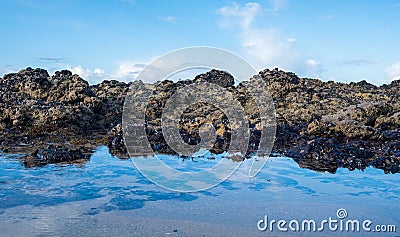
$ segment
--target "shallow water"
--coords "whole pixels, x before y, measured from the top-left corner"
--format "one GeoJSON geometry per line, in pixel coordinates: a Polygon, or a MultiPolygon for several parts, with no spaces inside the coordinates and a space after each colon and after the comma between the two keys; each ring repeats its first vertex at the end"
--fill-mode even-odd
{"type": "MultiPolygon", "coordinates": [[[[322,173],[300,168],[291,158],[270,158],[263,170],[254,178],[247,177],[249,161],[244,162],[237,172],[226,181],[211,189],[195,193],[177,193],[163,189],[152,183],[142,176],[129,159],[122,160],[110,155],[106,147],[98,147],[88,163],[77,165],[50,165],[34,168],[24,168],[17,155],[0,156],[0,236],[108,236],[112,235],[127,236],[312,236],[400,236],[400,174],[388,175],[377,169],[368,168],[364,171],[350,171],[340,168],[336,174],[322,173]],[[322,232],[280,232],[275,225],[275,229],[262,232],[257,229],[257,222],[266,215],[271,219],[297,220],[312,219],[317,223],[330,217],[340,220],[336,215],[339,208],[346,209],[348,216],[341,220],[356,219],[362,221],[367,219],[373,221],[372,228],[377,224],[395,224],[398,232],[392,233],[356,231],[331,231],[326,227],[322,232]]],[[[214,160],[201,158],[191,161],[172,156],[161,156],[163,162],[181,171],[196,171],[211,167],[222,158],[218,157],[214,160]]]]}

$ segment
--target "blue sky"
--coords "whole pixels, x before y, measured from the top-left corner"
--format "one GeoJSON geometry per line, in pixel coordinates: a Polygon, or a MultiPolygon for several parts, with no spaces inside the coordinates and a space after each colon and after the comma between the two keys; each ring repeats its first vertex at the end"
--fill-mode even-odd
{"type": "Polygon", "coordinates": [[[367,0],[306,0],[302,1],[288,0],[236,1],[117,0],[93,1],[87,0],[2,0],[0,9],[1,43],[0,74],[17,71],[28,66],[46,68],[51,74],[56,70],[68,68],[93,84],[106,79],[133,80],[142,67],[159,56],[176,49],[193,46],[213,46],[231,51],[246,59],[258,70],[277,67],[294,72],[300,76],[347,82],[364,80],[379,85],[400,78],[400,18],[400,0],[371,1],[367,0]]]}

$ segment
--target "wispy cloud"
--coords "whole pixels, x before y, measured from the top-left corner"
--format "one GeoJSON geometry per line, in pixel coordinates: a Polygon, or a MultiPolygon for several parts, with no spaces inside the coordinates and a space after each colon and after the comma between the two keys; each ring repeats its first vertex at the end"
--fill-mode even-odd
{"type": "Polygon", "coordinates": [[[287,37],[286,42],[291,43],[295,42],[297,40],[294,38],[288,38],[287,37]]]}
{"type": "Polygon", "coordinates": [[[302,54],[295,49],[294,44],[297,39],[285,37],[284,33],[278,28],[274,27],[264,28],[256,28],[251,25],[259,15],[267,14],[274,15],[287,7],[288,1],[284,0],[271,0],[270,3],[272,8],[268,9],[262,8],[259,3],[250,2],[243,5],[235,3],[218,9],[216,13],[223,17],[220,23],[220,28],[227,28],[231,27],[240,30],[239,37],[243,51],[255,61],[257,69],[278,67],[287,70],[292,70],[301,73],[308,73],[314,76],[321,77],[322,69],[322,64],[315,60],[311,61],[306,59],[302,54]]]}
{"type": "Polygon", "coordinates": [[[316,66],[320,64],[320,63],[313,59],[308,59],[307,61],[306,59],[306,64],[310,66],[316,66]]]}
{"type": "Polygon", "coordinates": [[[225,18],[219,25],[223,28],[229,27],[231,24],[232,19],[236,21],[237,20],[240,25],[244,28],[248,28],[252,22],[255,16],[256,16],[261,12],[263,11],[262,7],[257,3],[252,2],[244,4],[244,6],[240,6],[240,5],[234,2],[233,2],[231,6],[226,6],[221,8],[217,10],[217,13],[225,18]]]}
{"type": "Polygon", "coordinates": [[[288,1],[289,0],[270,0],[270,1],[272,5],[272,11],[277,12],[281,10],[283,10],[287,7],[288,1]]]}
{"type": "Polygon", "coordinates": [[[120,64],[118,69],[116,73],[115,74],[114,73],[115,77],[125,80],[123,81],[133,81],[142,70],[147,64],[143,63],[132,62],[130,61],[125,61],[120,64]]]}
{"type": "Polygon", "coordinates": [[[375,64],[378,62],[376,61],[375,61],[367,59],[353,59],[355,60],[351,60],[340,63],[340,66],[361,66],[375,64]]]}
{"type": "MultiPolygon", "coordinates": [[[[243,48],[248,55],[256,59],[269,66],[273,67],[277,66],[287,59],[291,60],[294,57],[287,57],[287,55],[292,55],[296,54],[292,50],[292,44],[296,40],[292,38],[285,38],[279,29],[274,28],[260,29],[252,27],[251,25],[257,15],[265,14],[268,10],[261,7],[259,3],[250,2],[243,5],[242,6],[234,2],[232,5],[223,7],[217,10],[217,14],[221,15],[223,18],[219,25],[223,28],[226,28],[232,26],[239,26],[241,32],[239,36],[243,48]]],[[[271,3],[273,8],[268,11],[277,11],[285,7],[286,7],[287,1],[277,1],[271,1],[271,3]]]]}
{"type": "Polygon", "coordinates": [[[158,17],[158,19],[163,21],[172,23],[176,23],[176,18],[172,16],[162,16],[158,17]]]}
{"type": "Polygon", "coordinates": [[[5,67],[0,68],[0,77],[1,77],[6,74],[14,72],[18,72],[19,71],[18,69],[13,66],[15,65],[8,64],[4,66],[5,67]]]}
{"type": "Polygon", "coordinates": [[[47,63],[62,63],[66,62],[66,59],[61,57],[41,57],[36,59],[40,61],[40,62],[47,63]]]}
{"type": "Polygon", "coordinates": [[[387,67],[386,70],[387,75],[390,80],[400,80],[400,62],[396,62],[398,63],[395,63],[387,67]]]}
{"type": "Polygon", "coordinates": [[[335,18],[337,16],[335,15],[325,15],[321,17],[323,20],[331,20],[335,18]]]}
{"type": "Polygon", "coordinates": [[[315,59],[309,59],[305,60],[305,66],[303,71],[306,75],[310,77],[321,78],[323,77],[323,72],[325,72],[325,70],[323,67],[322,63],[315,59]]]}

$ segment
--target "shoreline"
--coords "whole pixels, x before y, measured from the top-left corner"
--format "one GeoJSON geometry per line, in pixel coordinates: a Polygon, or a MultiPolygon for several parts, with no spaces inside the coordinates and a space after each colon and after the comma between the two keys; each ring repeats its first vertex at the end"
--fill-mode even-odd
{"type": "MultiPolygon", "coordinates": [[[[389,85],[375,86],[364,81],[348,84],[322,81],[317,79],[299,78],[293,73],[266,69],[258,74],[267,84],[274,102],[276,114],[276,139],[272,151],[292,158],[301,166],[319,171],[335,172],[339,167],[362,170],[371,165],[388,173],[400,172],[399,164],[400,158],[400,81],[394,81],[389,85]]],[[[56,157],[58,151],[62,151],[66,157],[71,157],[73,151],[77,150],[76,157],[80,158],[97,146],[104,145],[109,147],[111,153],[121,157],[127,157],[123,136],[121,121],[125,96],[132,84],[115,81],[105,81],[96,85],[90,85],[83,79],[66,70],[56,72],[52,77],[45,70],[28,68],[19,72],[5,75],[0,79],[1,96],[0,101],[0,129],[2,133],[0,140],[0,146],[4,152],[15,153],[20,147],[32,149],[34,159],[38,159],[45,163],[59,160],[53,158],[45,159],[37,155],[44,151],[56,157]]],[[[259,119],[253,115],[258,113],[251,99],[242,89],[244,81],[235,86],[233,77],[225,72],[212,70],[189,80],[175,82],[165,81],[145,85],[154,89],[156,93],[150,99],[148,113],[146,111],[146,135],[154,151],[162,153],[175,153],[168,146],[162,134],[160,113],[166,101],[173,93],[187,85],[199,82],[207,82],[216,84],[233,93],[240,102],[249,116],[250,132],[250,143],[258,144],[260,138],[259,119]]],[[[183,116],[190,118],[179,124],[183,140],[196,144],[200,142],[199,127],[208,121],[214,126],[218,138],[211,150],[217,154],[228,149],[231,137],[231,127],[224,122],[224,114],[210,105],[200,104],[187,109],[183,116]]],[[[61,157],[59,161],[66,161],[61,157]]]]}

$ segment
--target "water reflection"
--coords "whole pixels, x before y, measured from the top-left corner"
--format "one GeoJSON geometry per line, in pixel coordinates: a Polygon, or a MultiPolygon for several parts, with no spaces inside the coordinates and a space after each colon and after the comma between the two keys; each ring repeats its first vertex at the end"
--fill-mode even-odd
{"type": "Polygon", "coordinates": [[[36,167],[27,169],[23,169],[20,164],[25,162],[20,160],[21,156],[17,155],[9,155],[1,157],[0,170],[0,183],[2,183],[0,198],[0,209],[5,209],[23,205],[41,206],[42,205],[55,205],[63,203],[95,199],[107,197],[111,197],[109,202],[90,212],[91,213],[102,211],[136,209],[143,207],[144,203],[148,201],[167,200],[172,199],[186,201],[191,201],[196,199],[194,195],[166,192],[163,190],[156,191],[148,190],[144,190],[143,184],[148,186],[152,184],[137,171],[129,160],[121,160],[110,155],[106,147],[99,147],[92,156],[89,163],[83,164],[51,164],[44,167],[36,167]]]}
{"type": "MultiPolygon", "coordinates": [[[[0,156],[0,229],[9,231],[14,234],[16,224],[23,224],[21,236],[34,230],[37,235],[68,235],[72,229],[82,231],[86,228],[91,228],[106,215],[117,213],[136,223],[137,218],[157,218],[161,216],[166,219],[199,221],[203,223],[217,223],[239,227],[253,228],[257,219],[268,211],[282,216],[289,215],[294,218],[298,218],[306,212],[327,215],[344,206],[354,214],[375,213],[372,218],[378,218],[381,223],[388,221],[400,223],[400,214],[392,211],[400,209],[400,183],[399,174],[385,175],[382,170],[371,168],[353,171],[339,168],[335,174],[317,172],[301,168],[292,159],[279,157],[271,158],[260,174],[250,179],[247,174],[251,162],[245,161],[235,174],[215,188],[196,193],[176,193],[162,189],[150,182],[137,171],[129,159],[120,159],[111,155],[106,147],[98,147],[86,164],[53,164],[42,167],[24,168],[20,155],[0,156]],[[64,229],[67,224],[69,229],[64,229]]],[[[164,155],[159,158],[169,166],[182,170],[199,170],[209,168],[222,157],[216,157],[214,161],[206,158],[193,162],[189,160],[182,161],[180,157],[164,155]]],[[[107,235],[116,231],[110,227],[110,231],[107,235]]],[[[106,218],[109,223],[118,224],[106,218]]]]}

